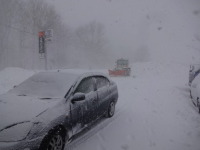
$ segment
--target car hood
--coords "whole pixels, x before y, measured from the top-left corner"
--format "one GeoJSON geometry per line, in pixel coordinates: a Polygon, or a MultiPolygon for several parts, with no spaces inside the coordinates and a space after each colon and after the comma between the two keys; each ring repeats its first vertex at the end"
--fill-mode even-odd
{"type": "Polygon", "coordinates": [[[49,108],[53,107],[54,106],[58,103],[59,100],[54,98],[55,99],[42,99],[26,96],[19,96],[12,94],[4,94],[0,96],[0,119],[1,117],[0,126],[0,130],[17,123],[26,121],[30,121],[35,117],[36,117],[49,108]]]}

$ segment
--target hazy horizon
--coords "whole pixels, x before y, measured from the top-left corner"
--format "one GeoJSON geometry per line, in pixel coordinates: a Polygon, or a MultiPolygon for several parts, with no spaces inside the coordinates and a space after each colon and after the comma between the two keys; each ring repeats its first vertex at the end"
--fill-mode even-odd
{"type": "Polygon", "coordinates": [[[76,28],[82,25],[88,24],[90,22],[94,21],[102,23],[106,29],[106,33],[109,43],[109,51],[113,52],[111,60],[122,57],[130,59],[132,62],[145,61],[172,61],[182,63],[199,63],[199,61],[200,43],[199,36],[200,38],[200,1],[196,0],[161,0],[163,1],[153,0],[101,0],[60,0],[58,1],[53,0],[49,1],[53,4],[60,15],[64,23],[72,28],[76,28]]]}

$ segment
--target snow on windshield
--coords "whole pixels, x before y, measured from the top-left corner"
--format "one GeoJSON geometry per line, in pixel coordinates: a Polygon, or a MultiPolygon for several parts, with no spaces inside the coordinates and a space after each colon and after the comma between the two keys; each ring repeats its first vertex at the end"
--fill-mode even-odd
{"type": "Polygon", "coordinates": [[[75,80],[77,77],[77,75],[68,73],[52,72],[41,72],[31,77],[15,88],[10,91],[12,93],[16,94],[20,96],[32,96],[42,98],[57,98],[64,97],[64,96],[70,87],[75,81],[75,80]]]}

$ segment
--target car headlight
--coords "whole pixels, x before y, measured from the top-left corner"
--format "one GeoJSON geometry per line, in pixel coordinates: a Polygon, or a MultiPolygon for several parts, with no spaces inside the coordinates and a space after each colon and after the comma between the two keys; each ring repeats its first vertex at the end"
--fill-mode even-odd
{"type": "Polygon", "coordinates": [[[29,133],[27,138],[29,139],[33,139],[39,137],[37,136],[42,136],[43,134],[43,132],[42,132],[45,127],[45,124],[41,122],[34,122],[32,127],[29,133]]]}
{"type": "Polygon", "coordinates": [[[11,125],[0,131],[0,141],[5,142],[14,142],[19,141],[25,139],[29,132],[32,126],[32,123],[30,122],[20,122],[22,123],[18,123],[11,125]]]}

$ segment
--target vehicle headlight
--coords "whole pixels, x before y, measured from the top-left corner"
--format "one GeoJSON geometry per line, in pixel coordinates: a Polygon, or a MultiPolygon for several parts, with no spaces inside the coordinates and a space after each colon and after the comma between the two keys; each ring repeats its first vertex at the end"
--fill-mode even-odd
{"type": "Polygon", "coordinates": [[[45,126],[44,123],[40,122],[34,122],[32,127],[28,135],[28,139],[38,138],[36,137],[41,136],[43,135],[43,132],[42,132],[45,126]]]}
{"type": "Polygon", "coordinates": [[[18,123],[11,125],[0,131],[0,141],[5,142],[14,142],[19,141],[25,139],[29,132],[32,126],[32,123],[30,122],[20,122],[22,123],[18,123]]]}

